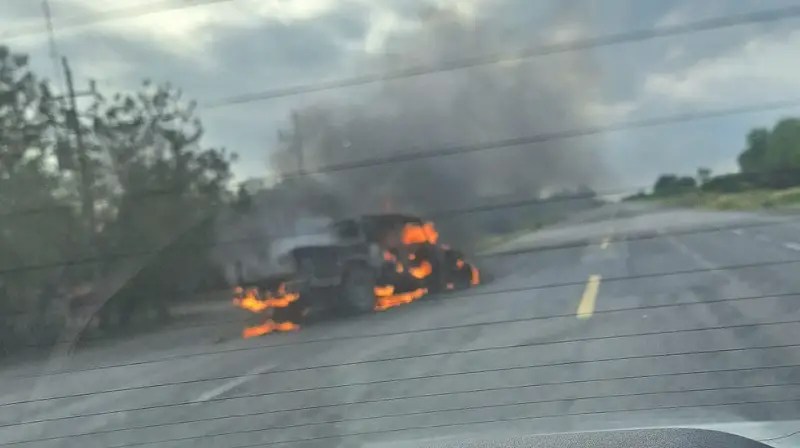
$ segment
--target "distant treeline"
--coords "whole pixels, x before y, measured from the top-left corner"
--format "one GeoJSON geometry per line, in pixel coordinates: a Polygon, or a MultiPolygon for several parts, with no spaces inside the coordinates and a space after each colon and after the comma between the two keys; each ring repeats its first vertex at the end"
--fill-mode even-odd
{"type": "Polygon", "coordinates": [[[738,157],[739,172],[713,176],[709,169],[699,168],[695,176],[685,176],[673,174],[662,174],[656,181],[650,194],[640,193],[629,198],[633,199],[651,197],[665,197],[700,191],[704,192],[733,193],[757,189],[783,189],[800,186],[800,118],[787,118],[779,121],[772,129],[758,128],[751,130],[747,135],[745,148],[738,157]]]}

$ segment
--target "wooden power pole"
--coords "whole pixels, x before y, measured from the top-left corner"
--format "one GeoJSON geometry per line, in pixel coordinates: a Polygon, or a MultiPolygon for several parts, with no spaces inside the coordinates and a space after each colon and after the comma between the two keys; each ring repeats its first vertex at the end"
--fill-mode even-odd
{"type": "Polygon", "coordinates": [[[301,127],[299,114],[293,111],[291,116],[293,127],[293,132],[291,145],[296,157],[297,163],[297,174],[301,175],[305,175],[305,170],[304,153],[302,132],[301,127]]]}
{"type": "Polygon", "coordinates": [[[77,158],[78,158],[81,182],[81,202],[82,216],[86,220],[87,230],[87,241],[89,245],[90,253],[90,257],[96,257],[98,253],[96,243],[95,233],[96,229],[95,203],[92,188],[93,178],[91,170],[90,162],[84,142],[82,131],[80,124],[72,75],[67,59],[63,57],[62,62],[67,90],[67,94],[69,103],[69,110],[67,118],[67,125],[72,128],[76,139],[77,158]]]}

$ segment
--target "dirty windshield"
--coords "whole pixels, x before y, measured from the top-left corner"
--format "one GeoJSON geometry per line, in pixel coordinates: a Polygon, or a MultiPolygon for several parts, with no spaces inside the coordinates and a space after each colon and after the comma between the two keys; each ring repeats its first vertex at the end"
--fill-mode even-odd
{"type": "Polygon", "coordinates": [[[18,447],[419,447],[527,435],[653,427],[692,427],[733,433],[774,446],[800,446],[800,0],[725,1],[545,0],[0,0],[0,445],[18,447]]]}

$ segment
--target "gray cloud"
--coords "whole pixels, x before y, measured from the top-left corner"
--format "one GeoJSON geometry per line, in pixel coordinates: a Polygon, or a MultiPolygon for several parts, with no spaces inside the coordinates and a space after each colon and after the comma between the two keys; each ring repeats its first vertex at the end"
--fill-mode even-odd
{"type": "MultiPolygon", "coordinates": [[[[223,15],[196,33],[201,45],[176,52],[176,43],[167,38],[156,41],[141,30],[124,35],[113,31],[114,22],[59,33],[58,41],[61,51],[70,57],[78,80],[100,79],[100,86],[110,90],[135,88],[142,78],[173,82],[202,103],[222,97],[283,86],[316,82],[382,69],[389,59],[394,61],[392,67],[410,62],[389,53],[400,52],[416,31],[393,30],[384,56],[374,58],[363,51],[365,39],[375,29],[375,11],[394,15],[399,21],[417,21],[429,1],[390,0],[382,2],[343,2],[316,17],[282,21],[272,18],[244,23],[225,21],[223,15]]],[[[473,24],[478,30],[463,51],[506,50],[534,45],[552,37],[559,26],[573,22],[584,35],[596,35],[646,27],[667,21],[695,20],[791,4],[792,0],[694,1],[643,2],[635,0],[531,2],[527,0],[482,1],[473,24]]],[[[779,39],[795,26],[793,21],[788,21],[580,52],[564,57],[591,61],[592,82],[569,94],[608,105],[624,102],[635,104],[637,114],[655,116],[683,106],[640,97],[646,77],[655,72],[680,72],[698,62],[735,50],[758,35],[779,39]]],[[[285,122],[289,110],[349,98],[348,102],[357,102],[374,95],[374,88],[343,90],[201,112],[207,124],[209,142],[227,146],[243,155],[239,171],[241,176],[265,174],[268,149],[276,147],[275,132],[285,122]]],[[[606,166],[620,166],[620,179],[633,171],[644,172],[649,159],[623,151],[653,152],[668,145],[656,137],[643,146],[637,133],[592,139],[582,145],[600,147],[615,146],[604,151],[606,166]],[[630,167],[633,159],[640,165],[630,167]]],[[[545,111],[538,110],[536,105],[551,100],[546,92],[531,92],[519,99],[532,102],[527,113],[538,114],[536,129],[545,131],[575,123],[559,118],[574,106],[570,103],[552,105],[545,111]]],[[[26,0],[6,0],[0,15],[0,25],[6,30],[19,23],[43,28],[39,3],[26,0]]],[[[8,43],[32,54],[32,62],[38,72],[52,76],[53,67],[48,58],[45,38],[36,40],[15,40],[8,43]]],[[[523,124],[492,125],[480,135],[468,124],[460,123],[461,139],[475,139],[520,134],[523,124]]],[[[736,149],[712,151],[707,155],[677,148],[679,155],[670,161],[698,159],[697,163],[716,165],[725,157],[734,157],[736,149]]],[[[53,0],[55,18],[90,13],[84,1],[53,0]]],[[[464,74],[445,74],[413,79],[416,85],[436,86],[463,83],[464,74]]],[[[547,64],[555,59],[542,58],[528,65],[532,74],[548,82],[547,64]]],[[[246,14],[247,3],[234,3],[186,9],[182,14],[238,7],[246,14]]],[[[742,134],[747,131],[730,123],[709,123],[718,134],[742,134]]],[[[451,143],[455,136],[439,136],[435,143],[451,143]]],[[[481,68],[470,76],[477,77],[496,69],[481,68]]],[[[466,97],[458,107],[474,107],[466,97]]],[[[492,107],[514,109],[505,103],[492,107]]],[[[140,20],[156,20],[157,14],[140,20]]],[[[425,142],[413,141],[422,149],[425,142]]]]}

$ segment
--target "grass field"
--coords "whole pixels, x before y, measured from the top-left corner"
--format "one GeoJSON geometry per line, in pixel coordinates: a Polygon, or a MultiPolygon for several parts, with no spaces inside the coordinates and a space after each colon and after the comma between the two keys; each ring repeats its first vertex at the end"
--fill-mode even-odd
{"type": "Polygon", "coordinates": [[[692,192],[674,196],[664,197],[649,197],[643,200],[653,200],[669,206],[706,208],[720,210],[743,210],[766,209],[800,209],[800,187],[781,190],[753,190],[735,193],[698,192],[692,192]]]}

